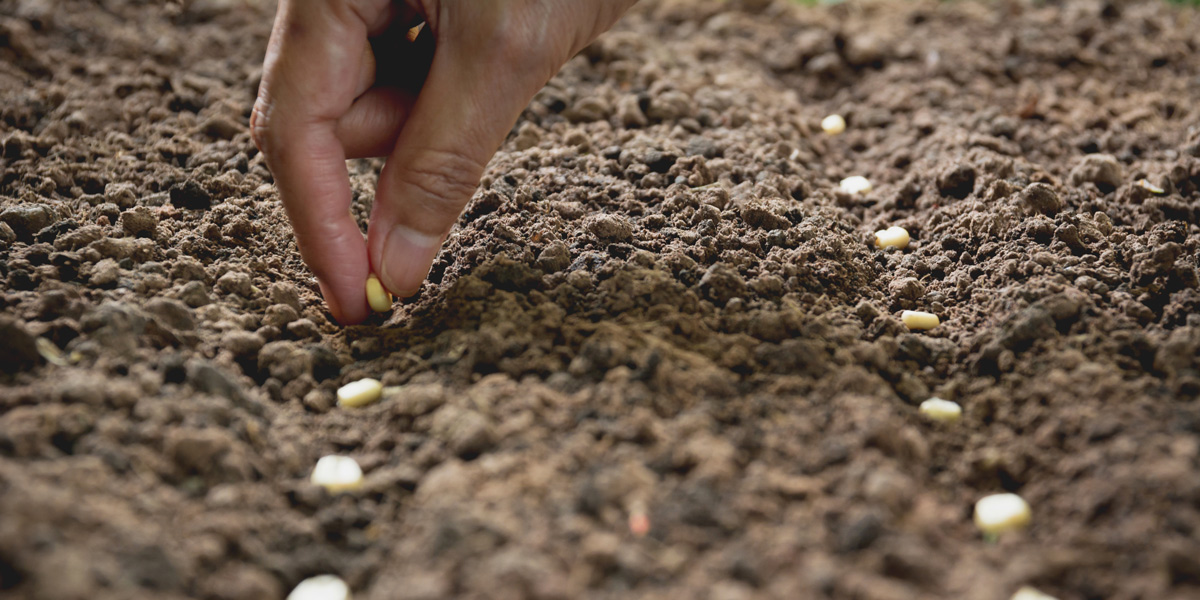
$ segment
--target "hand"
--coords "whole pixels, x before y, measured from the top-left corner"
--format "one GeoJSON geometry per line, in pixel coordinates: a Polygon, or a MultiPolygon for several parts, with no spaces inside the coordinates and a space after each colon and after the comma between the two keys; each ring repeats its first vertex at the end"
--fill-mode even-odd
{"type": "Polygon", "coordinates": [[[614,23],[634,0],[280,0],[264,66],[264,75],[250,122],[253,138],[272,171],[302,255],[315,274],[334,318],[344,324],[358,323],[368,315],[364,284],[369,272],[375,272],[391,293],[404,298],[418,292],[446,235],[473,194],[486,165],[534,94],[576,53],[614,23]],[[351,194],[345,159],[387,155],[387,163],[380,175],[366,243],[349,211],[351,194]],[[411,27],[425,22],[415,42],[406,37],[411,27]]]}

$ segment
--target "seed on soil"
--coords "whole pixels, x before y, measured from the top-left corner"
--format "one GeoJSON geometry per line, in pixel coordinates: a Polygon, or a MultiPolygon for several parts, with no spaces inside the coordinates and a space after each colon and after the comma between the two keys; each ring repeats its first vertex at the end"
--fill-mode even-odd
{"type": "Polygon", "coordinates": [[[906,248],[910,240],[910,236],[906,229],[898,226],[893,226],[883,230],[875,231],[875,243],[876,247],[883,249],[890,247],[894,247],[898,249],[902,249],[906,248]]]}
{"type": "Polygon", "coordinates": [[[352,491],[358,489],[363,484],[363,473],[360,466],[352,457],[337,455],[327,455],[318,461],[312,473],[311,478],[312,483],[323,487],[332,494],[352,491]]]}
{"type": "Polygon", "coordinates": [[[1137,185],[1142,188],[1154,194],[1159,195],[1165,194],[1165,190],[1151,183],[1147,180],[1143,178],[1137,181],[1137,185]]]}
{"type": "Polygon", "coordinates": [[[919,412],[926,417],[932,420],[940,422],[951,423],[958,421],[962,415],[962,408],[958,403],[934,397],[926,400],[921,403],[919,407],[919,412]]]}
{"type": "Polygon", "coordinates": [[[1012,596],[1010,600],[1056,600],[1058,599],[1032,587],[1028,586],[1023,586],[1012,596]]]}
{"type": "Polygon", "coordinates": [[[337,390],[337,403],[339,407],[353,408],[362,407],[377,401],[382,397],[383,385],[379,380],[366,378],[346,384],[337,390]]]}
{"type": "Polygon", "coordinates": [[[49,363],[58,366],[65,366],[69,364],[69,361],[60,349],[51,341],[42,337],[38,337],[35,341],[36,348],[39,354],[49,363]]]}
{"type": "Polygon", "coordinates": [[[873,188],[869,180],[862,176],[851,176],[840,181],[839,187],[842,191],[852,195],[856,195],[870,192],[873,188]]]}
{"type": "Polygon", "coordinates": [[[937,327],[940,323],[938,316],[932,313],[906,310],[901,312],[901,320],[906,327],[911,330],[928,330],[937,327]]]}
{"type": "Polygon", "coordinates": [[[843,117],[837,114],[831,114],[823,119],[821,122],[821,127],[824,132],[829,135],[837,135],[845,131],[846,127],[846,123],[843,117]]]}
{"type": "Polygon", "coordinates": [[[320,575],[303,580],[297,585],[287,597],[287,600],[350,600],[351,596],[349,586],[341,579],[333,575],[320,575]]]}
{"type": "Polygon", "coordinates": [[[367,279],[366,284],[366,292],[369,305],[375,312],[386,312],[391,309],[393,301],[391,294],[384,288],[376,275],[370,274],[367,279]]]}
{"type": "Polygon", "coordinates": [[[1028,503],[1018,495],[1010,493],[1003,493],[984,497],[975,504],[974,521],[977,526],[985,535],[996,536],[1009,531],[1018,530],[1028,526],[1031,520],[1031,509],[1028,503]]]}

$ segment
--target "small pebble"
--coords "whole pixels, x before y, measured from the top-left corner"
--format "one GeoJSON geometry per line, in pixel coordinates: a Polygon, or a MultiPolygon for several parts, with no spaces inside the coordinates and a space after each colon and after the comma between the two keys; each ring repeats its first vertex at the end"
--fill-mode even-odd
{"type": "Polygon", "coordinates": [[[958,421],[962,415],[962,409],[960,405],[955,402],[934,397],[926,400],[921,403],[919,407],[919,412],[926,417],[932,420],[940,422],[952,423],[958,421]]]}
{"type": "Polygon", "coordinates": [[[893,226],[883,230],[875,231],[875,243],[876,247],[883,249],[890,247],[894,247],[898,249],[905,249],[910,241],[910,236],[906,229],[898,226],[893,226]]]}
{"type": "Polygon", "coordinates": [[[843,117],[837,114],[831,114],[823,119],[821,122],[821,127],[824,132],[829,135],[837,135],[845,131],[846,127],[846,123],[843,117]]]}
{"type": "Polygon", "coordinates": [[[984,497],[976,503],[974,515],[974,522],[983,533],[990,536],[995,536],[1010,531],[1021,529],[1029,525],[1031,518],[1031,509],[1028,503],[1018,495],[1010,493],[1003,493],[984,497]]]}
{"type": "Polygon", "coordinates": [[[644,502],[636,501],[631,508],[628,523],[631,533],[638,537],[643,537],[650,531],[651,525],[644,502]]]}
{"type": "Polygon", "coordinates": [[[350,600],[351,596],[349,586],[339,577],[332,575],[319,575],[305,580],[298,584],[288,596],[286,600],[350,600]]]}
{"type": "Polygon", "coordinates": [[[356,408],[371,404],[381,399],[383,388],[382,383],[377,379],[365,378],[345,385],[337,390],[337,403],[339,407],[356,408]]]}
{"type": "Polygon", "coordinates": [[[862,176],[851,176],[840,181],[839,188],[844,192],[853,195],[868,193],[872,191],[873,187],[869,180],[862,176]]]}
{"type": "Polygon", "coordinates": [[[928,330],[937,327],[940,323],[938,316],[932,313],[917,311],[912,311],[906,310],[901,312],[901,320],[908,329],[913,330],[928,330]]]}
{"type": "Polygon", "coordinates": [[[330,455],[321,458],[317,463],[312,473],[311,478],[312,483],[323,487],[332,494],[352,491],[361,487],[363,482],[363,473],[360,466],[352,457],[337,455],[330,455]]]}

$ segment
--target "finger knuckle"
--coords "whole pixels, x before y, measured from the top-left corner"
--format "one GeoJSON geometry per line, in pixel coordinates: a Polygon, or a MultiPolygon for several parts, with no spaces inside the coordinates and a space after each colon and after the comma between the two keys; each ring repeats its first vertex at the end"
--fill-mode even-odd
{"type": "Polygon", "coordinates": [[[250,128],[251,138],[256,147],[263,153],[268,153],[273,146],[271,142],[274,135],[274,130],[271,117],[272,107],[269,96],[264,89],[259,95],[253,107],[250,122],[250,128]]]}
{"type": "Polygon", "coordinates": [[[458,151],[436,151],[428,153],[424,159],[411,163],[407,170],[407,182],[425,195],[442,212],[457,215],[475,191],[483,166],[477,159],[458,151]]]}
{"type": "Polygon", "coordinates": [[[512,64],[526,66],[541,60],[542,51],[538,47],[537,40],[533,39],[522,27],[510,26],[494,34],[495,57],[506,64],[512,64]]]}
{"type": "Polygon", "coordinates": [[[506,64],[517,65],[523,68],[532,68],[546,61],[548,45],[547,32],[528,22],[532,18],[526,17],[522,19],[507,19],[498,24],[492,36],[495,57],[506,64]]]}

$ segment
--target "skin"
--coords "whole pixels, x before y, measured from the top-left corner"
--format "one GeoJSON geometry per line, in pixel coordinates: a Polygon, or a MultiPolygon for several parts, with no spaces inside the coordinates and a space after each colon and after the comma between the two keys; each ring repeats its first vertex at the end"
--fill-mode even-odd
{"type": "Polygon", "coordinates": [[[612,25],[637,0],[280,0],[264,64],[264,74],[250,123],[253,138],[272,171],[302,255],[316,276],[333,317],[343,324],[360,323],[369,313],[364,283],[372,271],[395,296],[408,297],[418,292],[445,237],[473,194],[486,165],[514,125],[525,106],[565,62],[612,25]],[[365,240],[350,213],[351,195],[346,159],[386,155],[365,240]],[[410,27],[424,22],[420,35],[410,42],[410,27]]]}

